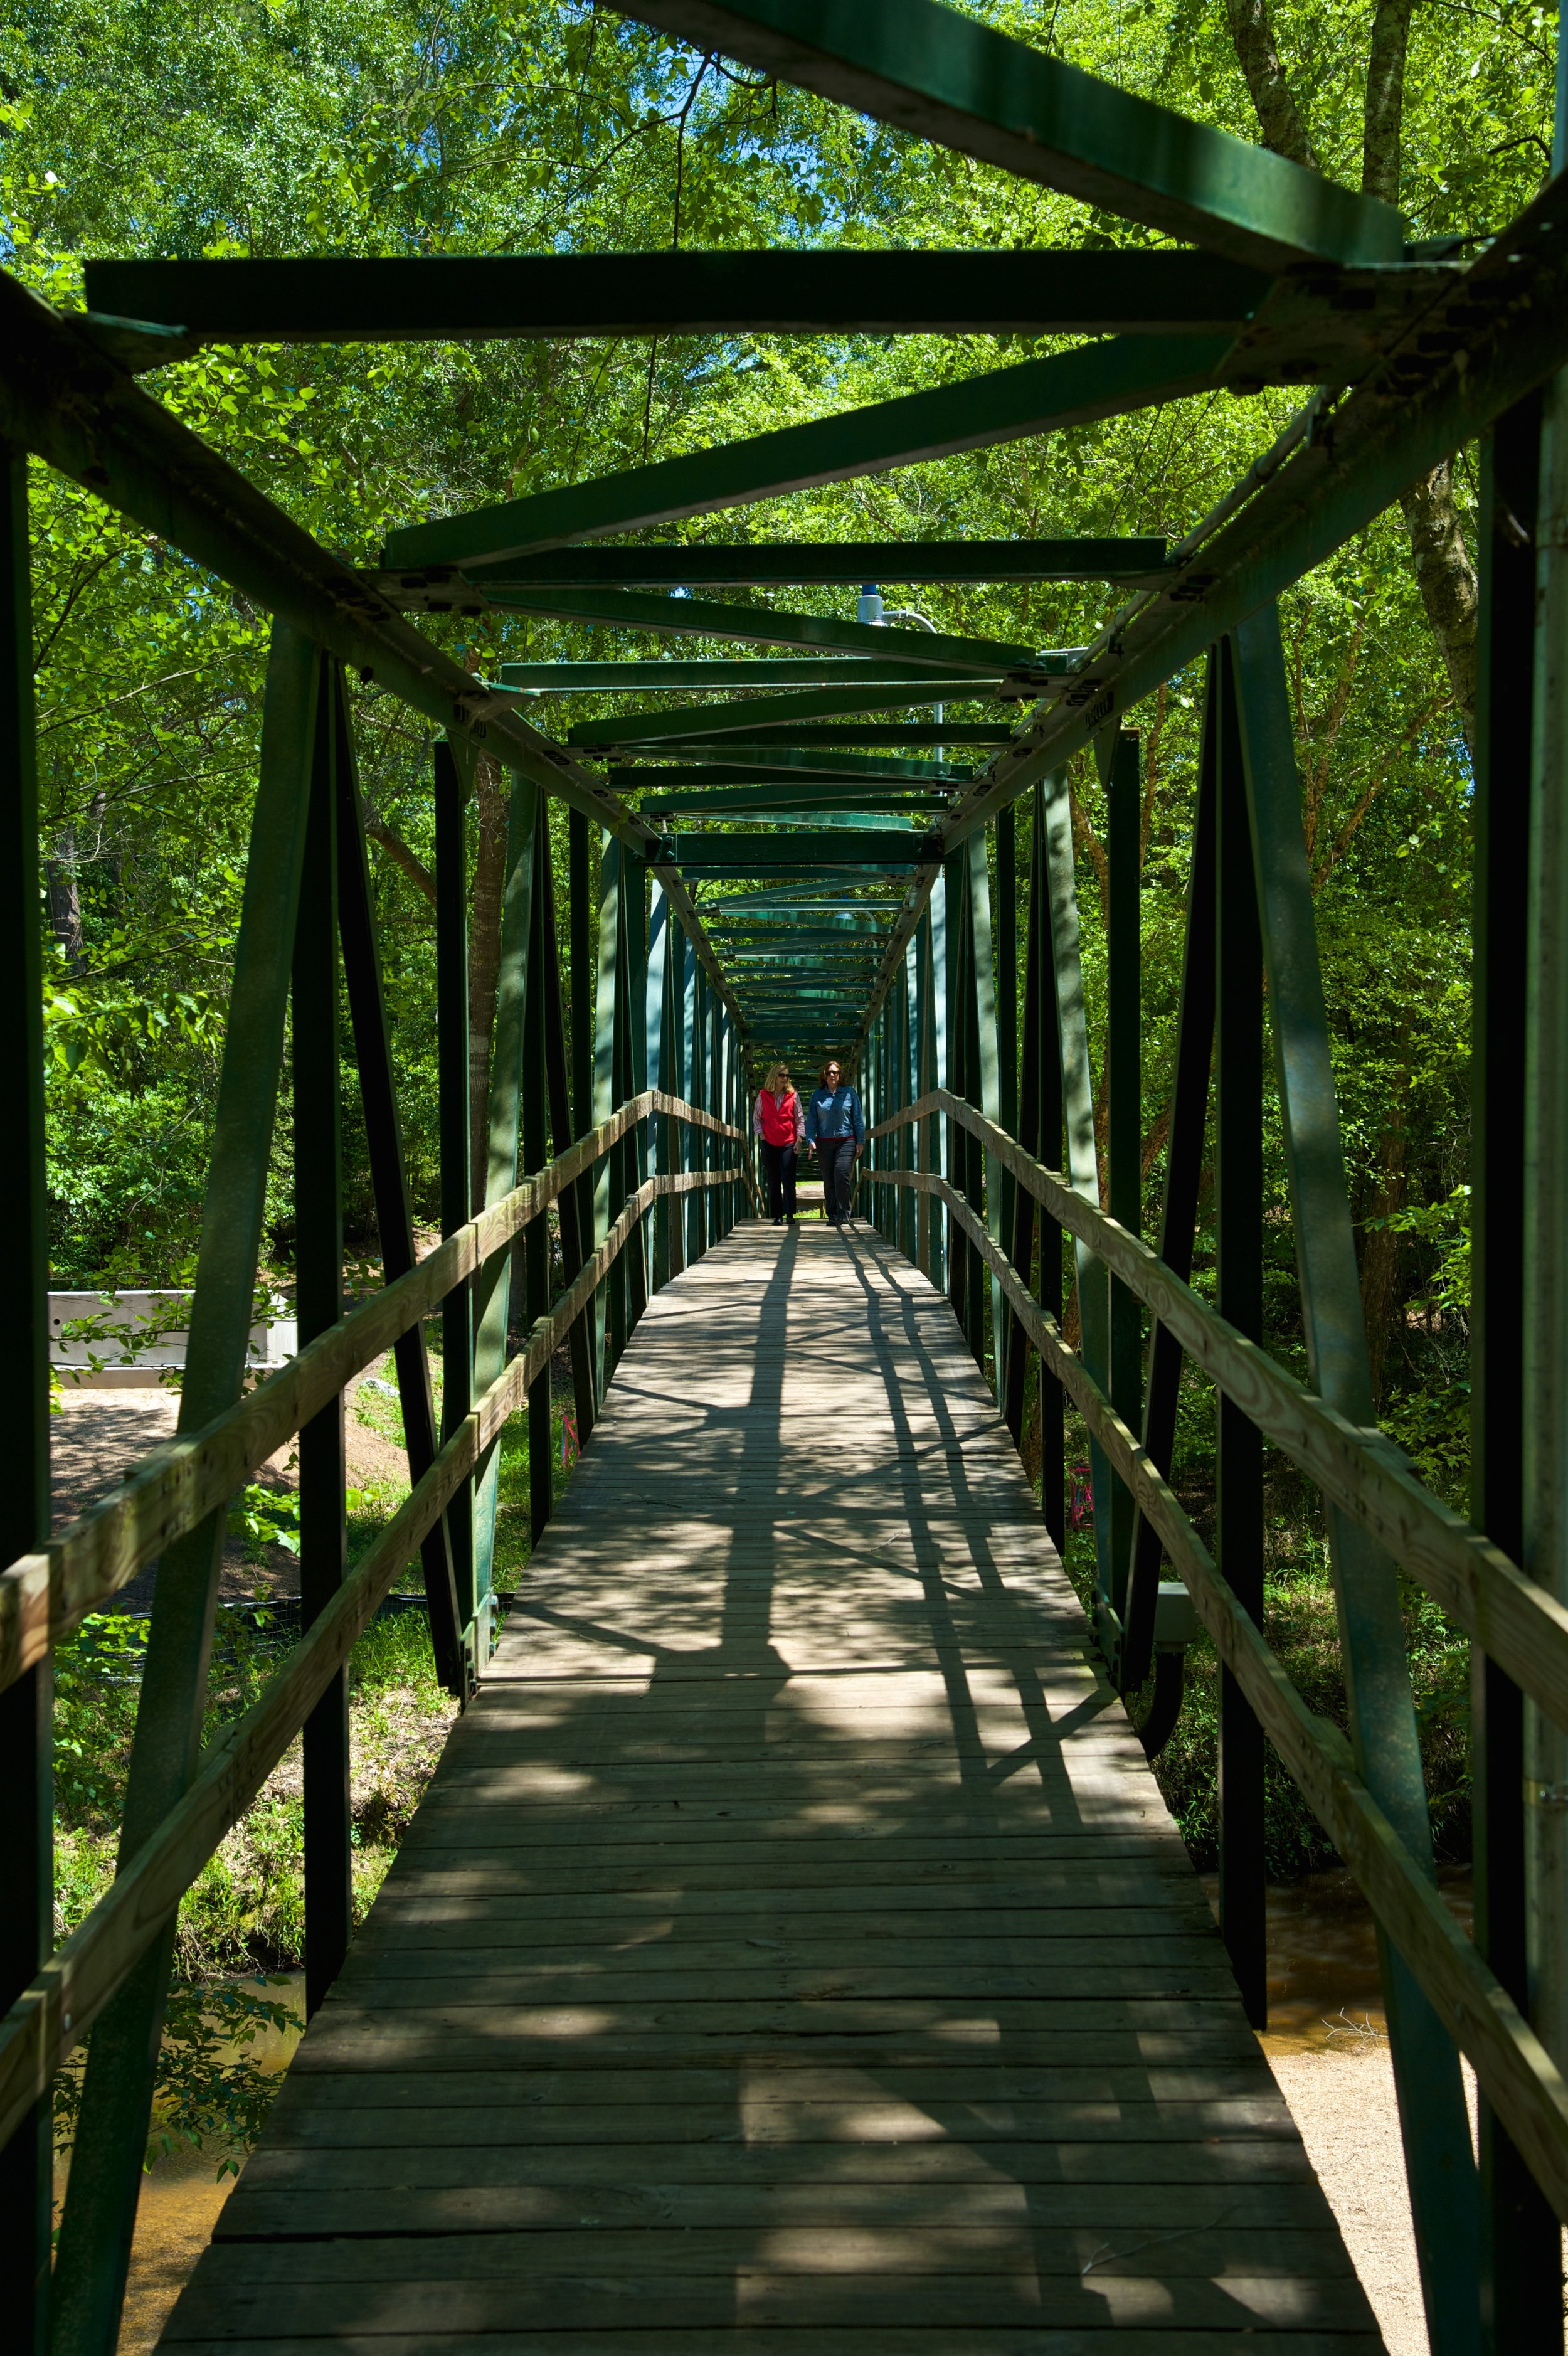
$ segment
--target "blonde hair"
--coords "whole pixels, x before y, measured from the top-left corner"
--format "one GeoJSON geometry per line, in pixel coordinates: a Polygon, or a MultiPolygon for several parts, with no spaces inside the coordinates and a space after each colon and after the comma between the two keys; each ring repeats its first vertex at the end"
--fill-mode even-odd
{"type": "Polygon", "coordinates": [[[766,1090],[776,1098],[781,1096],[788,1090],[791,1085],[789,1073],[786,1066],[781,1062],[772,1066],[766,1075],[763,1084],[766,1090]]]}

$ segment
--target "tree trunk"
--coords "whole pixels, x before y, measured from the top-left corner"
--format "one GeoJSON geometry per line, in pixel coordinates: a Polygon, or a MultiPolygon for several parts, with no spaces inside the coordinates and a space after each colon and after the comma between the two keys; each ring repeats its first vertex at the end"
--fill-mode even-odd
{"type": "Polygon", "coordinates": [[[1445,460],[1401,496],[1401,505],[1410,537],[1417,586],[1445,665],[1467,741],[1474,735],[1478,591],[1476,570],[1467,547],[1454,491],[1452,461],[1445,460]]]}
{"type": "Polygon", "coordinates": [[[84,971],[84,948],[78,875],[76,831],[69,823],[61,829],[45,862],[46,896],[50,934],[63,951],[68,968],[74,976],[84,971]]]}
{"type": "Polygon", "coordinates": [[[471,898],[468,954],[470,1105],[472,1166],[472,1207],[475,1212],[484,1207],[488,1152],[488,1098],[492,1040],[497,997],[507,831],[508,797],[505,774],[493,759],[481,755],[475,763],[475,798],[477,819],[477,838],[471,898]]]}
{"type": "MultiPolygon", "coordinates": [[[[1477,600],[1477,574],[1466,545],[1454,493],[1452,462],[1446,460],[1401,495],[1401,507],[1410,538],[1416,582],[1424,609],[1444,661],[1467,738],[1473,734],[1477,600]]],[[[1408,41],[1413,0],[1380,0],[1375,12],[1364,103],[1362,193],[1397,206],[1400,195],[1402,124],[1408,41]]]]}
{"type": "Polygon", "coordinates": [[[1388,1343],[1399,1308],[1398,1268],[1401,1237],[1389,1223],[1403,1205],[1406,1180],[1410,1077],[1408,1066],[1402,1066],[1396,1078],[1390,1123],[1382,1141],[1378,1184],[1367,1222],[1362,1264],[1361,1291],[1373,1400],[1381,1407],[1384,1392],[1388,1343]]]}
{"type": "MultiPolygon", "coordinates": [[[[1454,491],[1451,462],[1446,461],[1400,496],[1419,594],[1444,662],[1467,739],[1473,734],[1477,602],[1477,576],[1465,541],[1454,491]]],[[[1413,0],[1376,0],[1363,108],[1362,193],[1392,204],[1399,203],[1403,95],[1413,0]]],[[[1265,0],[1225,0],[1233,46],[1251,95],[1265,145],[1297,164],[1314,163],[1306,121],[1296,106],[1278,56],[1265,0]]]]}
{"type": "Polygon", "coordinates": [[[1233,46],[1258,117],[1265,146],[1306,168],[1317,168],[1305,122],[1298,110],[1280,60],[1265,0],[1225,0],[1233,46]]]}

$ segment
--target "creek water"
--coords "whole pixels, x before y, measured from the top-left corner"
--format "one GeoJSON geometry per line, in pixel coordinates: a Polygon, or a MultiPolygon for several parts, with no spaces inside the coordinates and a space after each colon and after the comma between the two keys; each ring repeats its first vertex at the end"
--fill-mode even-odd
{"type": "MultiPolygon", "coordinates": [[[[199,2149],[185,2147],[157,2159],[142,2182],[117,2356],[150,2356],[179,2294],[210,2237],[215,2222],[236,2179],[231,2173],[217,2178],[223,2153],[215,2146],[199,2149]]],[[[288,2032],[263,2029],[248,2051],[260,2068],[283,2073],[303,2032],[304,1973],[289,1974],[289,2001],[300,2024],[288,2032]]],[[[69,2153],[56,2166],[57,2216],[69,2178],[69,2153]]]]}

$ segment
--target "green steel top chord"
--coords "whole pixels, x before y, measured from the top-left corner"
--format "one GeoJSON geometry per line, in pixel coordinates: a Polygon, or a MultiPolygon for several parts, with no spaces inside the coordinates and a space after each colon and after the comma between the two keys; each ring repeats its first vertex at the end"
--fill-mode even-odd
{"type": "MultiPolygon", "coordinates": [[[[957,696],[976,692],[976,679],[931,664],[924,673],[895,661],[880,664],[850,655],[816,658],[803,656],[774,659],[691,660],[666,659],[504,663],[491,686],[525,694],[678,691],[778,687],[806,689],[829,685],[895,689],[921,680],[957,696]]],[[[999,684],[1001,671],[997,666],[984,677],[999,684]]]]}
{"type": "Polygon", "coordinates": [[[1231,345],[1222,337],[1131,337],[1098,343],[712,448],[394,532],[382,552],[386,571],[494,562],[586,538],[633,530],[1140,409],[1211,387],[1231,345]]]}
{"type": "Polygon", "coordinates": [[[450,600],[453,586],[486,591],[512,586],[608,587],[656,589],[859,584],[1018,582],[1115,582],[1132,585],[1159,585],[1168,546],[1160,537],[1019,540],[645,544],[625,547],[592,543],[546,551],[496,565],[475,564],[458,575],[446,566],[375,577],[384,594],[411,603],[415,594],[450,600]]]}
{"type": "Polygon", "coordinates": [[[928,0],[612,0],[621,12],[665,30],[703,52],[729,56],[898,127],[1104,209],[1265,270],[1305,258],[1349,263],[1397,263],[1404,254],[1401,220],[1392,206],[1355,195],[1262,147],[1190,120],[928,0]]]}
{"type": "Polygon", "coordinates": [[[1030,647],[825,616],[778,612],[766,607],[614,589],[567,591],[542,587],[495,594],[494,604],[558,620],[762,645],[790,646],[869,657],[874,668],[906,665],[912,677],[957,673],[978,685],[1014,671],[1024,674],[1023,685],[1031,684],[1039,673],[1057,669],[1030,647]]]}
{"type": "Polygon", "coordinates": [[[199,345],[737,334],[1104,335],[1144,330],[1236,333],[1270,291],[1268,274],[1205,252],[1119,251],[800,251],[151,261],[101,259],[86,262],[83,281],[89,310],[127,322],[176,324],[187,348],[199,345]]]}

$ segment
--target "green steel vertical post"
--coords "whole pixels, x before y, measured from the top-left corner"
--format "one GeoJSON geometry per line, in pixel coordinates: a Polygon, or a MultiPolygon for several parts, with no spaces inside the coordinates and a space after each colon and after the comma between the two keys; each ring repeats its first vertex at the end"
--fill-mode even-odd
{"type": "MultiPolygon", "coordinates": [[[[966,1095],[966,1066],[964,1014],[967,994],[965,988],[965,953],[969,896],[966,887],[966,851],[961,848],[944,862],[944,880],[947,916],[944,985],[946,1083],[949,1093],[961,1098],[966,1095]]],[[[969,1250],[955,1222],[948,1222],[945,1290],[961,1329],[967,1333],[967,1287],[969,1250]]],[[[950,1116],[945,1124],[944,1163],[950,1184],[960,1194],[964,1193],[966,1166],[963,1130],[950,1116]]]]}
{"type": "MultiPolygon", "coordinates": [[[[995,1124],[999,1120],[1000,1106],[989,861],[987,833],[983,830],[971,836],[965,847],[968,856],[970,978],[965,1007],[968,1039],[968,1102],[995,1124]]],[[[970,1286],[971,1345],[983,1373],[986,1369],[987,1299],[989,1294],[992,1334],[999,1344],[1002,1296],[999,1281],[988,1277],[978,1247],[971,1243],[970,1286]]],[[[966,1130],[970,1207],[982,1214],[992,1242],[1001,1245],[999,1165],[966,1130]]],[[[1000,1395],[1000,1358],[993,1369],[993,1388],[1000,1395]]]]}
{"type": "MultiPolygon", "coordinates": [[[[1039,829],[1031,834],[1031,873],[1026,926],[1021,1058],[1012,1126],[1019,1143],[1025,1153],[1040,1160],[1040,962],[1039,865],[1039,829]]],[[[1022,1449],[1029,1352],[1025,1329],[1019,1318],[1008,1317],[1003,1376],[1003,1414],[1017,1448],[1022,1449]]],[[[1015,1187],[1012,1217],[1006,1242],[1009,1258],[1027,1288],[1032,1276],[1037,1208],[1034,1198],[1026,1188],[1015,1187]]]]}
{"type": "MultiPolygon", "coordinates": [[[[523,1032],[521,1136],[523,1170],[528,1175],[542,1169],[547,1160],[548,1127],[545,965],[554,948],[545,937],[546,894],[549,856],[548,803],[541,799],[534,830],[535,871],[529,915],[528,967],[523,1032]]],[[[549,1520],[553,1500],[552,1372],[549,1359],[528,1391],[530,1544],[536,1546],[549,1520]]],[[[528,1330],[550,1311],[549,1240],[547,1215],[540,1214],[524,1230],[525,1320],[528,1330]]]]}
{"type": "MultiPolygon", "coordinates": [[[[527,1068],[530,1037],[528,991],[536,874],[536,840],[542,798],[534,784],[515,776],[509,802],[499,965],[489,1094],[485,1201],[487,1206],[502,1201],[517,1184],[521,1117],[525,1076],[531,1089],[539,1075],[527,1068]]],[[[475,1389],[480,1397],[499,1378],[507,1363],[512,1302],[513,1249],[508,1246],[476,1274],[474,1285],[475,1389]]],[[[475,1638],[476,1665],[482,1669],[487,1660],[498,1498],[499,1441],[496,1441],[475,1469],[474,1517],[475,1638]]]]}
{"type": "MultiPolygon", "coordinates": [[[[1040,998],[1037,1047],[1038,1126],[1036,1157],[1053,1171],[1063,1168],[1064,1117],[1062,1037],[1053,948],[1044,780],[1037,784],[1032,794],[1031,911],[1038,907],[1038,982],[1040,998]]],[[[1038,1364],[1041,1452],[1041,1509],[1047,1530],[1060,1552],[1066,1541],[1065,1402],[1061,1387],[1040,1360],[1038,1364]]],[[[1063,1312],[1063,1236],[1061,1225],[1040,1207],[1036,1299],[1060,1327],[1063,1312]]]]}
{"type": "MultiPolygon", "coordinates": [[[[573,809],[568,813],[569,895],[569,950],[572,1138],[581,1139],[594,1127],[596,967],[596,932],[590,821],[585,814],[573,809]]],[[[575,1184],[578,1229],[586,1257],[595,1247],[596,1174],[589,1171],[575,1184]]],[[[590,1336],[589,1363],[596,1406],[601,1378],[600,1355],[597,1344],[598,1305],[584,1320],[584,1332],[590,1336]]]]}
{"type": "MultiPolygon", "coordinates": [[[[645,1087],[666,1089],[666,1023],[668,1000],[667,976],[673,935],[668,901],[663,885],[656,874],[653,884],[653,902],[650,918],[645,1000],[645,1087]]],[[[648,1225],[651,1239],[649,1258],[651,1287],[656,1291],[667,1281],[669,1271],[669,1197],[656,1199],[648,1225]]],[[[653,1171],[659,1175],[668,1171],[667,1122],[657,1116],[646,1125],[653,1171]]]]}
{"type": "MultiPolygon", "coordinates": [[[[688,941],[684,960],[681,1035],[683,1040],[684,1100],[694,1105],[699,1103],[701,1086],[701,1012],[699,996],[701,970],[693,944],[688,941]]],[[[685,1197],[685,1260],[688,1266],[702,1255],[700,1196],[694,1191],[685,1197]]],[[[693,1175],[702,1167],[703,1143],[701,1132],[683,1122],[680,1131],[684,1170],[693,1175]]]]}
{"type": "MultiPolygon", "coordinates": [[[[625,862],[624,923],[622,948],[624,969],[622,987],[624,1101],[641,1094],[647,1085],[647,861],[629,854],[625,862]]],[[[629,1333],[645,1311],[648,1292],[648,1242],[652,1224],[645,1219],[625,1256],[629,1333]]],[[[625,1140],[628,1193],[638,1191],[647,1176],[649,1124],[642,1120],[625,1140]]]]}
{"type": "MultiPolygon", "coordinates": [[[[899,1074],[900,1104],[905,1108],[914,1103],[920,1093],[920,939],[918,934],[908,942],[905,955],[901,1022],[901,1055],[899,1074]]],[[[913,1188],[903,1188],[900,1226],[900,1245],[912,1264],[918,1262],[923,1234],[920,1196],[913,1188]]],[[[901,1166],[911,1173],[920,1167],[919,1124],[911,1123],[901,1129],[901,1166]]]]}
{"type": "MultiPolygon", "coordinates": [[[[1271,606],[1243,624],[1235,636],[1238,700],[1267,985],[1310,1376],[1323,1399],[1357,1426],[1375,1419],[1310,891],[1278,615],[1271,606]]],[[[1428,2329],[1435,2356],[1467,2356],[1479,2346],[1477,2186],[1457,2055],[1439,2019],[1403,1961],[1380,1933],[1380,1957],[1428,2329]]],[[[1353,1742],[1359,1771],[1413,1858],[1432,1873],[1431,1837],[1395,1568],[1360,1525],[1329,1508],[1329,1540],[1353,1742]]]]}
{"type": "MultiPolygon", "coordinates": [[[[443,741],[434,747],[433,785],[436,842],[437,1033],[442,1227],[448,1236],[467,1223],[472,1203],[466,857],[464,814],[466,787],[452,744],[443,741]]],[[[466,1279],[447,1295],[442,1306],[443,1374],[442,1436],[443,1443],[463,1424],[473,1404],[472,1283],[466,1279]]],[[[466,1630],[474,1620],[473,1485],[465,1481],[447,1510],[459,1626],[466,1630]]]]}
{"type": "MultiPolygon", "coordinates": [[[[1221,694],[1219,650],[1211,650],[1193,831],[1158,1255],[1184,1280],[1191,1272],[1200,1195],[1202,1183],[1215,1018],[1216,857],[1214,836],[1221,694]]],[[[1154,1628],[1163,1549],[1150,1523],[1136,1517],[1123,1635],[1121,1682],[1124,1692],[1135,1691],[1147,1681],[1153,1661],[1154,1628]]],[[[1157,1321],[1149,1336],[1143,1432],[1145,1445],[1156,1465],[1168,1476],[1172,1466],[1183,1354],[1174,1336],[1157,1321]]]]}
{"type": "MultiPolygon", "coordinates": [[[[568,1072],[569,1055],[565,1010],[563,1004],[553,865],[548,843],[540,873],[545,948],[543,972],[544,1063],[552,1154],[559,1155],[580,1131],[573,1112],[568,1072]]],[[[591,1314],[583,1313],[574,1321],[568,1341],[572,1376],[579,1447],[586,1446],[595,1420],[591,1314]]],[[[570,1286],[581,1271],[587,1256],[587,1233],[582,1223],[582,1187],[567,1187],[559,1201],[558,1211],[564,1284],[570,1286]]],[[[541,822],[547,837],[550,824],[548,803],[541,822]]],[[[573,984],[574,1004],[580,984],[573,984]]]]}
{"type": "MultiPolygon", "coordinates": [[[[333,663],[326,673],[335,715],[336,791],[337,806],[339,931],[384,1276],[390,1283],[415,1266],[414,1238],[388,1017],[382,984],[368,851],[347,697],[339,665],[333,663]]],[[[439,1675],[453,1695],[464,1695],[468,1678],[446,1520],[443,1515],[421,1546],[432,1644],[439,1675]]],[[[393,1351],[411,1482],[419,1482],[433,1462],[437,1449],[434,1408],[422,1326],[400,1336],[393,1351]]]]}
{"type": "MultiPolygon", "coordinates": [[[[322,664],[314,647],[283,623],[273,623],[263,715],[259,787],[251,835],[179,1415],[179,1431],[192,1434],[240,1398],[243,1384],[284,1042],[285,1014],[305,839],[322,664]]],[[[109,2356],[115,2346],[137,2204],[175,1933],[171,1917],[93,2025],[54,2282],[54,2356],[109,2356]]],[[[165,1551],[159,1563],[121,1835],[119,1867],[132,1861],[188,1786],[196,1769],[207,1703],[208,1668],[226,1514],[220,1507],[165,1551]]]]}
{"type": "MultiPolygon", "coordinates": [[[[0,1161],[0,1208],[10,1270],[11,1326],[0,1384],[10,1474],[0,1494],[0,1559],[7,1562],[43,1547],[49,1530],[48,1240],[37,811],[27,460],[6,448],[0,463],[0,986],[8,1012],[2,1048],[12,1146],[0,1161]]],[[[7,1795],[0,1826],[0,2011],[7,2007],[48,1959],[53,1946],[52,1665],[48,1656],[0,1694],[0,1786],[7,1795]]],[[[16,2356],[40,2356],[48,2340],[52,2199],[51,2104],[40,2100],[0,2156],[0,2267],[16,2356]]]]}
{"type": "MultiPolygon", "coordinates": [[[[947,1010],[948,943],[947,871],[945,867],[933,880],[929,905],[929,1020],[930,1069],[925,1085],[940,1090],[949,1085],[949,1032],[947,1010]]],[[[950,1291],[948,1245],[952,1227],[944,1205],[933,1201],[931,1220],[932,1280],[938,1290],[950,1291]]],[[[948,1147],[951,1125],[933,1116],[928,1123],[929,1167],[937,1173],[952,1175],[948,1147]]]]}
{"type": "MultiPolygon", "coordinates": [[[[592,1127],[609,1120],[617,1102],[616,1004],[619,982],[623,855],[619,842],[606,832],[602,835],[593,1037],[592,1127]]],[[[619,1262],[596,1290],[594,1303],[596,1389],[601,1406],[618,1347],[619,1323],[615,1311],[620,1287],[619,1262]]],[[[599,1162],[593,1183],[592,1243],[595,1249],[603,1243],[621,1207],[623,1159],[616,1146],[599,1162]]]]}
{"type": "MultiPolygon", "coordinates": [[[[1065,1136],[1065,1176],[1074,1191],[1098,1209],[1100,1205],[1097,1148],[1093,1115],[1093,1094],[1083,995],[1071,814],[1066,771],[1055,771],[1043,781],[1043,871],[1048,905],[1061,1089],[1061,1109],[1065,1136]]],[[[1109,1382],[1108,1296],[1105,1270],[1086,1245],[1074,1246],[1083,1356],[1088,1372],[1104,1389],[1109,1382]]],[[[1089,1458],[1093,1494],[1097,1596],[1108,1603],[1112,1587],[1109,1500],[1112,1483],[1108,1462],[1092,1440],[1089,1458]]],[[[1108,1656],[1114,1646],[1114,1633],[1100,1622],[1099,1636],[1108,1656]]]]}
{"type": "MultiPolygon", "coordinates": [[[[1530,810],[1518,784],[1531,774],[1536,549],[1517,520],[1538,512],[1541,402],[1537,395],[1499,419],[1482,448],[1479,513],[1480,590],[1473,813],[1474,1004],[1470,1138],[1472,1463],[1470,1516],[1513,1560],[1522,1559],[1525,1265],[1518,1198],[1524,1151],[1527,933],[1518,921],[1520,898],[1530,904],[1530,810]]],[[[1520,1689],[1478,1645],[1473,1648],[1471,1718],[1476,1944],[1509,1995],[1526,2011],[1530,2002],[1524,1787],[1524,1704],[1520,1689]]],[[[1482,2339],[1488,2356],[1561,2356],[1563,2331],[1562,2229],[1524,2161],[1482,2093],[1478,2103],[1482,2339]]]]}
{"type": "MultiPolygon", "coordinates": [[[[996,818],[995,1014],[997,1109],[994,1117],[1007,1134],[1017,1137],[1019,1118],[1017,807],[1009,804],[996,818]]],[[[1008,1251],[1014,1237],[1015,1181],[1008,1170],[995,1164],[987,1169],[987,1189],[997,1196],[990,1205],[993,1237],[1008,1251]]],[[[999,1286],[993,1284],[994,1340],[998,1405],[1005,1404],[1008,1360],[1013,1320],[999,1286]]]]}
{"type": "MultiPolygon", "coordinates": [[[[335,711],[326,696],[318,699],[313,782],[293,961],[293,1045],[296,1316],[301,1347],[336,1323],[343,1307],[343,1234],[337,929],[337,850],[335,711]]],[[[352,1866],[347,1673],[338,1669],[304,1723],[303,1737],[303,1805],[306,2015],[314,2017],[347,1958],[352,1930],[352,1866]]],[[[301,1627],[312,1626],[340,1587],[347,1568],[344,1398],[340,1392],[298,1431],[301,1627]]]]}
{"type": "MultiPolygon", "coordinates": [[[[1108,890],[1107,993],[1108,1103],[1107,1206],[1110,1215],[1134,1236],[1141,1231],[1141,924],[1140,920],[1141,796],[1138,736],[1123,730],[1115,735],[1106,765],[1108,890]]],[[[1109,1284],[1110,1398],[1125,1423],[1136,1431],[1142,1422],[1140,1306],[1132,1290],[1112,1278],[1109,1284]]],[[[1111,1490],[1112,1608],[1119,1623],[1125,1622],[1125,1594],[1135,1516],[1131,1494],[1118,1479],[1111,1490]]]]}
{"type": "MultiPolygon", "coordinates": [[[[1215,1089],[1216,1304],[1221,1316],[1250,1340],[1261,1342],[1263,1310],[1263,956],[1235,704],[1234,661],[1228,644],[1221,650],[1214,959],[1217,1007],[1215,1089]]],[[[1248,2018],[1261,2030],[1267,2020],[1264,1796],[1264,1756],[1263,1731],[1235,1677],[1221,1668],[1219,1725],[1220,1921],[1248,2018]]],[[[1263,1609],[1263,1437],[1243,1407],[1219,1394],[1217,1416],[1215,1552],[1221,1572],[1244,1608],[1261,1624],[1263,1609]]]]}
{"type": "MultiPolygon", "coordinates": [[[[1523,1568],[1559,1601],[1568,1597],[1568,369],[1543,385],[1537,499],[1532,523],[1536,559],[1529,873],[1523,1243],[1528,1280],[1523,1341],[1523,1568]]],[[[1568,2065],[1568,1810],[1561,1803],[1568,1783],[1568,1735],[1536,1707],[1527,1704],[1523,1724],[1531,2021],[1560,2070],[1568,2065]]],[[[1568,47],[1560,24],[1553,170],[1568,164],[1568,47]]]]}

